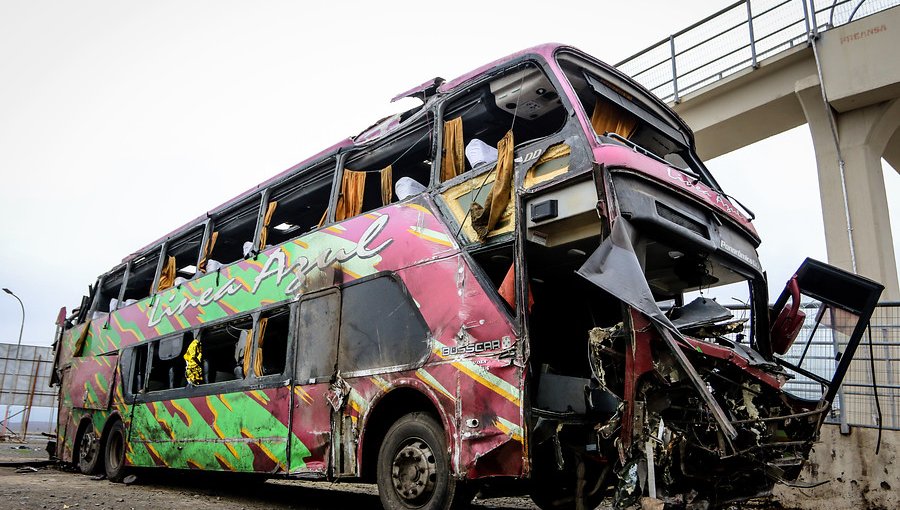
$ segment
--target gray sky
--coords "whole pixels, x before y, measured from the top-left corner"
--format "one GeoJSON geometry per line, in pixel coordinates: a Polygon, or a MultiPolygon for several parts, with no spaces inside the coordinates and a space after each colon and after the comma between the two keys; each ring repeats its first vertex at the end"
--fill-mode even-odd
{"type": "MultiPolygon", "coordinates": [[[[0,240],[0,287],[9,287],[21,297],[28,311],[23,343],[47,345],[52,341],[53,322],[60,306],[74,307],[91,282],[131,252],[263,180],[395,111],[388,102],[394,95],[437,75],[450,79],[494,59],[549,40],[570,43],[612,64],[731,3],[727,1],[584,3],[563,12],[561,2],[457,2],[441,5],[425,2],[397,2],[389,9],[385,2],[83,1],[0,0],[0,240]]],[[[805,126],[708,162],[725,190],[755,210],[764,241],[760,251],[773,288],[779,288],[805,256],[826,257],[812,145],[805,126]],[[797,223],[788,231],[785,217],[797,223]]],[[[21,314],[15,299],[0,293],[0,342],[16,342],[21,314]]],[[[890,202],[900,204],[900,177],[889,168],[885,172],[890,202]]],[[[895,206],[892,223],[900,224],[895,206]]]]}

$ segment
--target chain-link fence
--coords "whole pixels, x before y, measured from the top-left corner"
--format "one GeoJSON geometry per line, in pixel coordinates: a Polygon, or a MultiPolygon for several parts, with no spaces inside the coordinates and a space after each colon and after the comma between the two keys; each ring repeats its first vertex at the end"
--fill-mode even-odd
{"type": "Polygon", "coordinates": [[[827,30],[884,10],[900,4],[900,0],[741,0],[643,50],[617,64],[619,70],[629,75],[666,102],[678,102],[682,96],[744,69],[754,67],[765,58],[808,41],[808,34],[827,30]]]}

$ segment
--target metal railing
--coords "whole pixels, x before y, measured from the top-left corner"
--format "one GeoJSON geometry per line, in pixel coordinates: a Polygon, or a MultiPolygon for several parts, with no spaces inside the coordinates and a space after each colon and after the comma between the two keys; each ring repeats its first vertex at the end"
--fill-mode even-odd
{"type": "Polygon", "coordinates": [[[796,46],[808,44],[810,35],[843,25],[900,4],[899,0],[741,0],[631,56],[615,65],[619,70],[629,75],[663,100],[670,103],[678,103],[683,96],[744,69],[757,67],[761,60],[796,46]]]}

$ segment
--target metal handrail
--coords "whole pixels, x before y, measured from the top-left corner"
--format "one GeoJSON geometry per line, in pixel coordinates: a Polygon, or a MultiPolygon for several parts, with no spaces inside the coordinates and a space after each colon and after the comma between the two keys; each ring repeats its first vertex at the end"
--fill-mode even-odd
{"type": "Polygon", "coordinates": [[[889,0],[862,2],[858,0],[782,0],[769,3],[762,0],[739,0],[619,62],[616,67],[636,66],[631,72],[623,70],[663,100],[678,103],[683,95],[746,68],[756,68],[762,59],[808,41],[811,36],[852,21],[862,7],[866,7],[863,17],[900,5],[900,0],[889,0]],[[718,40],[722,40],[721,49],[701,63],[686,67],[682,61],[692,52],[698,52],[706,45],[710,45],[718,40]],[[678,42],[701,27],[718,21],[723,26],[710,36],[703,35],[699,41],[691,41],[689,46],[678,48],[678,42]],[[789,9],[785,20],[767,21],[767,17],[785,9],[789,9]],[[734,23],[735,9],[742,7],[747,11],[743,20],[734,23]],[[852,9],[852,13],[844,20],[835,21],[835,12],[852,9]],[[654,57],[652,61],[647,58],[653,50],[666,51],[665,58],[654,57]],[[698,80],[695,74],[702,69],[713,69],[698,80]],[[747,53],[747,57],[740,57],[738,62],[733,62],[735,56],[747,53]],[[734,43],[736,30],[742,39],[734,43]],[[661,49],[668,44],[668,51],[661,49]],[[857,2],[855,6],[849,4],[853,1],[857,2]]]}

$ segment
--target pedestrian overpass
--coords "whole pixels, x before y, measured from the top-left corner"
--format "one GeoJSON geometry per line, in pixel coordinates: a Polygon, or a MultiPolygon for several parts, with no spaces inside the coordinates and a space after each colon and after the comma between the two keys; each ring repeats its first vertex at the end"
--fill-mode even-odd
{"type": "Polygon", "coordinates": [[[827,250],[829,262],[877,280],[886,286],[882,300],[900,301],[900,292],[881,159],[900,172],[900,4],[900,0],[741,0],[617,64],[619,68],[670,104],[695,131],[698,153],[707,160],[804,124],[809,124],[816,156],[827,250]]]}

